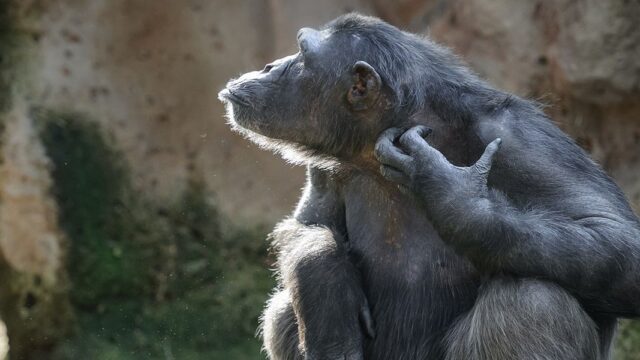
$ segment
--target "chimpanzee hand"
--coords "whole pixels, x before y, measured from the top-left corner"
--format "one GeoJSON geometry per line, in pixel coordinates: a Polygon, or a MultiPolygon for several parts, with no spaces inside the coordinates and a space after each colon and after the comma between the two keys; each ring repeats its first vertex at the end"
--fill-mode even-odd
{"type": "Polygon", "coordinates": [[[357,310],[352,307],[357,304],[342,304],[346,306],[342,309],[332,309],[332,313],[324,313],[325,326],[318,327],[317,324],[309,324],[311,327],[304,330],[306,341],[304,356],[305,360],[364,360],[364,344],[365,336],[371,338],[375,338],[375,333],[373,321],[366,298],[362,298],[363,302],[357,310]],[[356,322],[356,326],[363,330],[346,325],[345,323],[351,323],[354,319],[356,322]],[[344,318],[331,320],[331,316],[341,314],[344,318]],[[353,319],[353,315],[357,316],[353,319]]]}
{"type": "Polygon", "coordinates": [[[402,134],[402,129],[392,128],[382,133],[375,147],[375,156],[381,163],[380,171],[385,178],[396,183],[412,191],[424,200],[450,201],[454,198],[470,200],[485,197],[487,192],[487,179],[494,155],[500,147],[501,139],[496,139],[488,145],[480,159],[473,165],[469,167],[459,167],[450,163],[443,154],[428,144],[424,138],[431,133],[431,129],[424,126],[415,126],[402,134]]]}
{"type": "Polygon", "coordinates": [[[326,304],[316,304],[315,309],[319,314],[313,314],[312,318],[298,319],[300,324],[304,324],[300,329],[303,333],[305,338],[304,355],[304,360],[364,360],[363,350],[365,337],[374,338],[375,334],[374,325],[367,299],[364,294],[348,287],[343,287],[342,292],[343,298],[338,302],[333,303],[334,307],[330,309],[324,309],[324,305],[330,303],[328,298],[317,300],[326,304]]]}
{"type": "MultiPolygon", "coordinates": [[[[342,234],[332,231],[327,244],[330,249],[319,250],[318,246],[322,241],[322,237],[315,237],[313,245],[306,241],[296,242],[299,250],[307,253],[308,258],[301,261],[299,256],[294,256],[298,261],[293,272],[293,278],[284,281],[291,285],[294,309],[296,315],[304,360],[364,360],[365,338],[375,338],[375,327],[368,300],[364,291],[360,273],[346,252],[348,246],[342,234]],[[341,245],[335,248],[335,244],[341,245]]],[[[286,260],[281,259],[281,265],[286,266],[286,260]]],[[[296,253],[294,249],[289,255],[296,253]]]]}

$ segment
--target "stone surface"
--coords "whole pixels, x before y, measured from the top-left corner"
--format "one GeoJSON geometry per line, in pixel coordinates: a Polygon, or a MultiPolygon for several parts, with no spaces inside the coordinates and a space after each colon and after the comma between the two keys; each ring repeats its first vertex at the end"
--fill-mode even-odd
{"type": "MultiPolygon", "coordinates": [[[[0,297],[0,309],[10,330],[26,316],[42,320],[40,329],[55,329],[68,315],[65,301],[64,240],[56,222],[57,207],[50,196],[50,167],[27,111],[33,106],[76,113],[98,124],[125,157],[136,189],[158,203],[179,199],[191,181],[204,182],[225,215],[240,224],[273,223],[292,210],[304,182],[304,169],[285,164],[280,158],[262,150],[228,130],[217,94],[228,79],[295,51],[295,33],[300,27],[320,25],[351,10],[377,15],[405,29],[424,34],[454,49],[474,70],[496,86],[547,104],[547,113],[615,177],[636,208],[640,210],[640,26],[640,2],[632,0],[574,0],[540,1],[476,0],[460,1],[432,0],[298,0],[31,0],[18,2],[17,19],[27,18],[20,30],[32,41],[28,67],[28,74],[10,74],[0,66],[0,79],[29,78],[28,85],[20,86],[20,100],[8,114],[0,114],[4,128],[1,145],[0,186],[0,289],[10,295],[0,297]],[[24,308],[35,295],[39,306],[24,308]],[[61,317],[48,317],[57,306],[61,317]]],[[[35,343],[48,347],[51,334],[43,330],[35,343]]],[[[26,339],[34,328],[25,327],[14,333],[26,339]]],[[[10,103],[10,96],[2,94],[1,104],[10,103]]],[[[0,330],[0,360],[4,348],[0,330]]]]}
{"type": "Polygon", "coordinates": [[[0,320],[0,360],[5,360],[9,350],[9,347],[5,324],[0,320]]]}
{"type": "Polygon", "coordinates": [[[422,31],[453,48],[473,69],[498,87],[539,101],[547,105],[546,112],[599,161],[620,184],[638,210],[640,203],[640,100],[640,46],[640,29],[636,24],[640,14],[640,3],[632,1],[574,1],[568,0],[527,2],[474,0],[447,4],[437,17],[430,17],[428,23],[422,22],[422,31]]]}
{"type": "MultiPolygon", "coordinates": [[[[11,112],[2,117],[4,128],[1,141],[2,161],[0,171],[0,314],[11,331],[11,358],[25,359],[50,347],[66,335],[70,325],[70,308],[66,292],[68,285],[64,263],[64,237],[58,226],[57,207],[52,197],[51,190],[50,164],[24,102],[18,101],[11,112]]],[[[6,338],[0,328],[0,360],[6,350],[6,338]]]]}
{"type": "Polygon", "coordinates": [[[42,16],[40,46],[42,61],[37,101],[50,107],[76,110],[101,123],[114,137],[132,165],[137,186],[160,197],[174,197],[182,191],[189,178],[203,178],[217,194],[219,204],[228,215],[249,221],[274,222],[292,209],[303,182],[303,169],[288,166],[279,158],[261,150],[229,131],[216,95],[228,79],[295,50],[295,32],[302,26],[318,26],[344,12],[354,10],[378,15],[399,26],[429,35],[455,49],[479,74],[498,86],[523,96],[531,96],[550,105],[549,113],[583,143],[604,165],[617,175],[619,166],[635,161],[626,149],[637,149],[637,124],[629,121],[639,113],[628,107],[637,98],[640,78],[638,57],[640,36],[635,24],[640,6],[631,1],[595,1],[519,2],[500,0],[445,1],[441,0],[401,0],[298,1],[284,0],[239,1],[100,0],[92,1],[64,0],[48,3],[42,16]],[[616,124],[603,130],[603,124],[616,124]]]}
{"type": "MultiPolygon", "coordinates": [[[[33,274],[43,277],[55,277],[62,264],[61,234],[58,228],[56,206],[50,195],[51,183],[49,172],[49,162],[24,105],[17,105],[11,113],[5,118],[2,145],[3,162],[0,166],[0,204],[0,250],[8,264],[17,271],[33,274]]],[[[55,283],[55,278],[47,280],[55,283]]]]}
{"type": "Polygon", "coordinates": [[[45,11],[42,22],[40,47],[43,55],[41,81],[36,98],[48,107],[70,109],[87,114],[115,136],[116,142],[131,163],[137,187],[158,197],[177,197],[192,177],[205,180],[216,193],[221,207],[229,215],[247,220],[272,222],[292,210],[303,184],[303,169],[290,167],[278,157],[259,149],[230,131],[223,116],[224,110],[217,98],[217,93],[229,79],[244,72],[262,67],[267,62],[295,51],[295,32],[304,25],[320,25],[347,10],[364,8],[356,1],[203,1],[133,1],[115,0],[82,1],[67,0],[54,3],[45,11]]]}

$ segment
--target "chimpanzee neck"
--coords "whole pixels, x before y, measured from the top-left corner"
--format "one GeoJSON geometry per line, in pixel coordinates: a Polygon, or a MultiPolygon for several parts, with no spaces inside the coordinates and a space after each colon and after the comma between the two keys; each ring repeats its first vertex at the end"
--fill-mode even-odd
{"type": "MultiPolygon", "coordinates": [[[[401,98],[409,101],[407,106],[398,106],[382,116],[382,121],[390,127],[408,128],[417,125],[429,126],[433,131],[428,140],[430,144],[443,153],[454,165],[465,166],[475,162],[487,144],[482,144],[477,134],[475,125],[482,119],[490,118],[510,106],[517,98],[493,88],[482,80],[475,78],[460,79],[455,72],[449,72],[446,78],[429,79],[430,73],[418,75],[420,85],[416,84],[408,93],[401,94],[401,98]],[[418,99],[415,95],[423,95],[418,99]]],[[[345,168],[354,168],[378,175],[379,164],[373,155],[374,142],[367,142],[357,151],[348,153],[353,155],[340,159],[345,168]]]]}

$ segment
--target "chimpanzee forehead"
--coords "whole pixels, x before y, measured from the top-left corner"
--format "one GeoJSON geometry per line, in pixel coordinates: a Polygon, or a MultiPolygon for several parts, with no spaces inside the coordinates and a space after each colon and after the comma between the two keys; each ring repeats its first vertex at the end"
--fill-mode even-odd
{"type": "Polygon", "coordinates": [[[316,53],[310,56],[308,65],[316,69],[322,68],[327,73],[337,74],[351,67],[356,61],[360,60],[363,54],[363,50],[367,48],[365,44],[368,41],[357,33],[331,32],[327,31],[316,53]]]}
{"type": "Polygon", "coordinates": [[[356,59],[360,43],[365,39],[355,32],[335,31],[331,28],[323,28],[316,30],[309,28],[302,28],[298,33],[297,38],[301,53],[306,65],[313,69],[326,71],[334,73],[345,66],[351,66],[356,59]]]}

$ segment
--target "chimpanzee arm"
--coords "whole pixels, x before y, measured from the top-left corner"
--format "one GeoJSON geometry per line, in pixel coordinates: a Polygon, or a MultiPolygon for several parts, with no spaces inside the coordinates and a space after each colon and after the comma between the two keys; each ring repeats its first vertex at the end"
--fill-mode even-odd
{"type": "Polygon", "coordinates": [[[526,188],[501,187],[517,193],[517,204],[508,193],[486,186],[494,157],[501,145],[501,138],[489,143],[477,163],[469,167],[454,166],[437,150],[429,145],[423,138],[430,131],[423,127],[414,127],[399,138],[400,149],[392,145],[398,130],[392,129],[383,134],[377,145],[376,154],[383,165],[380,169],[386,178],[409,188],[421,198],[430,219],[443,238],[474,262],[479,269],[492,272],[505,272],[524,277],[539,277],[553,280],[571,291],[593,310],[623,316],[640,316],[640,226],[621,193],[609,178],[557,129],[550,124],[540,123],[545,129],[532,129],[528,132],[506,130],[504,125],[500,126],[505,144],[496,157],[496,168],[502,178],[489,183],[515,184],[526,188]]]}
{"type": "Polygon", "coordinates": [[[363,289],[359,272],[349,258],[347,239],[344,234],[344,211],[338,190],[329,175],[320,170],[310,168],[308,172],[308,182],[303,196],[293,217],[280,223],[273,234],[274,245],[278,252],[278,265],[282,286],[289,289],[298,323],[301,345],[307,359],[362,359],[364,335],[374,336],[373,323],[363,289]]]}

